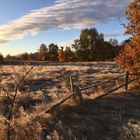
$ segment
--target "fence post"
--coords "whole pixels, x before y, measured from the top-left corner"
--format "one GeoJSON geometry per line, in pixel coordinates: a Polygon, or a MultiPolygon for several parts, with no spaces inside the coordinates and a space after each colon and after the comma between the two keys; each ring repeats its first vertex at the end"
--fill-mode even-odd
{"type": "Polygon", "coordinates": [[[79,96],[79,98],[82,105],[84,102],[83,97],[81,91],[80,91],[78,86],[75,86],[75,91],[74,91],[76,96],[79,96]]]}
{"type": "Polygon", "coordinates": [[[126,79],[125,88],[126,92],[128,90],[128,86],[129,76],[129,72],[127,70],[126,75],[126,79]]]}
{"type": "Polygon", "coordinates": [[[72,76],[70,76],[70,81],[71,91],[74,92],[74,89],[72,76]]]}
{"type": "Polygon", "coordinates": [[[73,97],[74,101],[76,101],[76,96],[79,96],[80,102],[83,103],[83,97],[80,90],[79,90],[78,86],[74,86],[72,76],[70,76],[70,81],[71,91],[74,92],[74,96],[73,97]]]}
{"type": "MultiPolygon", "coordinates": [[[[70,81],[71,91],[74,92],[74,88],[72,76],[70,76],[70,81]]],[[[74,101],[76,101],[76,98],[75,93],[73,97],[74,101]]]]}

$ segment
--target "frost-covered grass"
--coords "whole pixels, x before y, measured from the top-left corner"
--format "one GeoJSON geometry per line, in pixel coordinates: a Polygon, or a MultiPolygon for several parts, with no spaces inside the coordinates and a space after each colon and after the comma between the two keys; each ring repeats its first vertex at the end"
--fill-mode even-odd
{"type": "MultiPolygon", "coordinates": [[[[35,66],[31,73],[27,77],[18,90],[14,113],[14,117],[11,121],[13,134],[12,138],[23,139],[23,140],[28,138],[33,139],[40,139],[41,135],[45,135],[48,139],[52,139],[52,137],[56,137],[53,139],[58,139],[58,138],[62,139],[67,136],[71,139],[74,139],[80,135],[79,138],[87,136],[75,131],[76,128],[71,127],[71,119],[66,125],[60,122],[62,121],[57,121],[55,127],[54,124],[55,122],[50,114],[44,114],[43,112],[53,104],[57,101],[64,97],[70,92],[70,88],[69,77],[72,76],[74,81],[74,85],[78,86],[80,88],[88,86],[92,84],[100,82],[107,79],[121,75],[124,71],[119,68],[114,62],[93,62],[89,63],[85,62],[86,63],[68,63],[43,65],[35,66]],[[60,133],[66,133],[66,135],[62,134],[60,133]],[[33,131],[35,133],[29,133],[33,131]]],[[[14,94],[14,83],[11,76],[20,80],[24,74],[26,70],[30,69],[30,66],[11,66],[3,66],[4,73],[0,72],[1,82],[1,86],[3,86],[12,94],[14,94]]],[[[5,137],[5,132],[6,128],[5,127],[6,115],[6,111],[8,111],[8,107],[7,105],[9,102],[7,98],[5,98],[5,92],[1,90],[0,101],[0,137],[5,137]]],[[[88,99],[99,95],[103,93],[111,88],[117,84],[121,84],[124,79],[119,80],[121,81],[116,81],[102,86],[98,88],[85,91],[86,95],[88,95],[88,99]]],[[[89,115],[87,124],[92,121],[89,115]]],[[[68,102],[68,104],[74,105],[74,102],[68,102]]],[[[65,118],[60,117],[63,121],[65,118]]],[[[80,115],[76,117],[81,117],[80,115]]],[[[83,131],[82,129],[78,131],[83,131]]],[[[77,127],[79,127],[79,123],[77,127]]]]}
{"type": "MultiPolygon", "coordinates": [[[[20,87],[18,95],[20,96],[24,96],[29,95],[34,99],[38,99],[42,100],[43,103],[47,104],[55,101],[60,99],[70,92],[70,86],[69,77],[72,76],[74,81],[74,84],[80,88],[88,86],[94,83],[96,83],[104,80],[110,78],[120,75],[123,71],[113,62],[94,62],[88,63],[90,62],[86,62],[84,63],[69,63],[55,64],[57,65],[52,64],[40,66],[35,66],[31,73],[28,76],[23,84],[24,85],[20,87]]],[[[19,79],[24,75],[25,71],[31,67],[29,66],[25,66],[19,65],[21,66],[3,66],[3,70],[5,71],[5,75],[1,73],[1,79],[3,79],[1,83],[4,86],[11,92],[13,91],[13,82],[10,76],[12,76],[19,79]]],[[[89,89],[88,91],[85,92],[89,92],[89,89]]],[[[102,90],[104,89],[99,89],[102,90]]],[[[2,97],[2,92],[1,95],[2,97]]]]}

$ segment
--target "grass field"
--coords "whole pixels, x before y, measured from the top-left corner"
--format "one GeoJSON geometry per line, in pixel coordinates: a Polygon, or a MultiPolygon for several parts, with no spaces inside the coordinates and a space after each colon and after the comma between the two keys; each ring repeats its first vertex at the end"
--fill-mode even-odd
{"type": "MultiPolygon", "coordinates": [[[[59,100],[69,94],[70,90],[70,86],[69,77],[72,76],[74,81],[74,85],[76,85],[81,88],[85,87],[122,74],[124,71],[118,66],[113,62],[96,62],[88,63],[84,63],[69,63],[37,65],[32,70],[19,88],[16,100],[13,117],[11,121],[11,132],[12,130],[11,138],[15,140],[38,139],[62,139],[95,140],[100,140],[104,139],[107,140],[132,138],[140,138],[139,131],[139,120],[140,116],[138,114],[140,108],[139,99],[139,90],[135,91],[133,90],[127,94],[122,92],[110,95],[98,100],[93,100],[94,97],[99,95],[103,93],[117,84],[120,84],[124,79],[110,83],[104,87],[97,88],[99,90],[93,89],[86,91],[85,102],[84,106],[77,102],[70,100],[63,105],[51,114],[47,114],[43,113],[46,109],[59,100]],[[134,129],[134,131],[130,129],[134,129]]],[[[20,80],[26,72],[32,66],[15,65],[6,65],[1,68],[2,72],[0,73],[1,81],[1,87],[3,87],[12,94],[14,94],[14,83],[13,78],[20,81],[20,80]]],[[[0,138],[3,139],[6,137],[6,128],[5,123],[7,114],[9,109],[7,104],[10,104],[9,100],[5,97],[6,93],[1,89],[0,104],[0,138]]]]}

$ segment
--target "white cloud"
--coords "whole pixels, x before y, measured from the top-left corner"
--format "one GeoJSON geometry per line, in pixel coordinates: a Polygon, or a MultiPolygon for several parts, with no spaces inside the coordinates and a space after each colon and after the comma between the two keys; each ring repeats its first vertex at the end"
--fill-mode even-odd
{"type": "Polygon", "coordinates": [[[104,36],[107,38],[115,38],[123,35],[123,31],[121,30],[117,30],[112,32],[106,33],[104,33],[104,36]]]}
{"type": "Polygon", "coordinates": [[[119,18],[123,18],[124,16],[125,9],[130,0],[58,0],[51,6],[50,6],[35,10],[29,12],[28,14],[5,25],[1,25],[0,28],[0,43],[2,43],[15,39],[20,39],[28,35],[34,35],[38,33],[39,32],[50,29],[55,28],[61,29],[74,28],[82,29],[83,28],[92,26],[93,24],[100,23],[109,22],[115,20],[119,18]]]}

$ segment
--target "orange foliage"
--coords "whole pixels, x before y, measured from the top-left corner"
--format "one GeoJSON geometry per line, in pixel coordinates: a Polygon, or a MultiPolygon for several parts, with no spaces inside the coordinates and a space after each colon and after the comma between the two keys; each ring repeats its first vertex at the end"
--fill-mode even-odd
{"type": "Polygon", "coordinates": [[[64,54],[63,47],[61,47],[61,48],[58,52],[58,59],[60,62],[64,61],[64,54]]]}
{"type": "Polygon", "coordinates": [[[140,68],[140,19],[140,1],[138,0],[133,0],[128,6],[126,13],[127,18],[129,21],[129,22],[128,26],[125,26],[126,30],[126,32],[125,33],[130,35],[131,37],[130,41],[123,44],[123,47],[119,54],[118,54],[116,58],[116,62],[122,66],[124,68],[125,68],[131,72],[138,72],[140,68]]]}

